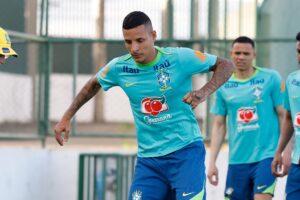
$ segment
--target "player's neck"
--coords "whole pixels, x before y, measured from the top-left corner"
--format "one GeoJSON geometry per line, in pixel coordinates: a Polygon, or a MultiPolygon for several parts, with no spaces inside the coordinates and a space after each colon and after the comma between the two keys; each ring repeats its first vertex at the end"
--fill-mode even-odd
{"type": "Polygon", "coordinates": [[[237,69],[234,73],[234,76],[238,79],[246,79],[250,78],[255,72],[257,70],[253,67],[250,68],[246,70],[241,70],[237,69]]]}
{"type": "Polygon", "coordinates": [[[158,52],[156,48],[153,48],[152,54],[149,56],[149,58],[145,64],[151,63],[151,62],[155,60],[158,52]]]}

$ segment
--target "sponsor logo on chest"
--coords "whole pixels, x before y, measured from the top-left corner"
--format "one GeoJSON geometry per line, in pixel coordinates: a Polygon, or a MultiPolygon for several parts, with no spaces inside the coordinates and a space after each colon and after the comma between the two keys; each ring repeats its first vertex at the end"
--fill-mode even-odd
{"type": "Polygon", "coordinates": [[[125,67],[124,65],[122,71],[126,73],[131,73],[135,74],[140,73],[140,70],[135,68],[131,68],[125,65],[125,67]]]}
{"type": "Polygon", "coordinates": [[[295,127],[300,128],[300,112],[299,112],[295,115],[294,119],[294,123],[295,127]]]}
{"type": "Polygon", "coordinates": [[[233,88],[238,88],[238,83],[236,82],[229,82],[224,84],[226,85],[224,86],[226,89],[233,88]]]}
{"type": "Polygon", "coordinates": [[[300,81],[295,79],[293,79],[291,83],[293,85],[300,87],[300,81]]]}
{"type": "Polygon", "coordinates": [[[154,71],[156,71],[170,67],[171,65],[169,61],[170,60],[165,60],[164,62],[153,66],[154,71]]]}
{"type": "Polygon", "coordinates": [[[148,97],[144,98],[141,102],[141,111],[144,115],[145,113],[144,120],[147,125],[155,124],[168,120],[172,118],[172,115],[168,114],[164,115],[158,117],[159,114],[168,110],[169,109],[166,101],[166,97],[165,96],[159,97],[156,96],[152,97],[148,97]]]}
{"type": "Polygon", "coordinates": [[[258,116],[256,107],[243,107],[239,109],[238,110],[237,112],[238,132],[245,131],[249,131],[254,130],[259,128],[259,127],[258,123],[253,124],[252,122],[254,122],[258,121],[258,116]]]}
{"type": "Polygon", "coordinates": [[[250,85],[255,85],[262,84],[266,81],[263,79],[254,79],[250,81],[250,85]]]}

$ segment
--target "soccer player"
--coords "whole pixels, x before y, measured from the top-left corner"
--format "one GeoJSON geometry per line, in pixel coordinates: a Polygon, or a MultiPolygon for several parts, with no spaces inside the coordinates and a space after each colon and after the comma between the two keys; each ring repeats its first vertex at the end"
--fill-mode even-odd
{"type": "Polygon", "coordinates": [[[232,200],[248,200],[252,199],[259,200],[271,200],[274,193],[275,183],[275,177],[273,176],[270,168],[277,144],[279,136],[279,122],[282,118],[283,112],[282,103],[281,80],[279,73],[273,70],[258,67],[253,65],[253,61],[256,56],[254,41],[248,37],[242,36],[235,39],[232,44],[231,57],[236,66],[236,70],[228,81],[217,90],[214,104],[210,112],[214,114],[211,142],[211,151],[208,171],[207,175],[211,184],[218,185],[218,170],[216,164],[216,160],[226,133],[227,126],[228,124],[229,162],[225,192],[225,198],[232,200]]]}
{"type": "Polygon", "coordinates": [[[5,60],[6,59],[10,56],[14,56],[16,57],[18,56],[16,52],[11,48],[11,42],[9,36],[6,31],[2,28],[0,26],[0,64],[4,64],[5,60]]]}
{"type": "Polygon", "coordinates": [[[61,121],[55,127],[56,140],[61,146],[69,137],[70,121],[78,109],[98,92],[102,87],[105,91],[115,86],[121,87],[129,98],[137,130],[138,153],[134,176],[129,195],[129,199],[161,200],[166,199],[170,194],[177,199],[205,199],[205,169],[204,165],[205,155],[205,150],[199,127],[193,111],[196,106],[203,101],[229,78],[235,68],[231,61],[212,55],[187,48],[163,48],[154,46],[156,35],[149,17],[144,13],[137,10],[128,14],[123,21],[123,34],[125,45],[130,54],[118,57],[112,60],[86,83],[62,117],[61,121]],[[212,78],[201,89],[192,91],[192,74],[214,71],[212,78]],[[64,138],[61,137],[64,131],[64,138]]]}
{"type": "MultiPolygon", "coordinates": [[[[279,142],[274,159],[272,163],[272,171],[275,176],[280,177],[284,176],[288,173],[286,188],[286,200],[296,200],[300,199],[300,70],[297,70],[289,75],[286,81],[286,87],[284,95],[284,112],[283,125],[281,130],[281,134],[279,142]],[[295,132],[294,145],[292,159],[292,165],[289,171],[282,169],[282,158],[281,153],[282,153],[293,134],[295,132]]],[[[300,31],[296,37],[297,42],[296,45],[297,55],[299,65],[300,63],[300,31]]]]}

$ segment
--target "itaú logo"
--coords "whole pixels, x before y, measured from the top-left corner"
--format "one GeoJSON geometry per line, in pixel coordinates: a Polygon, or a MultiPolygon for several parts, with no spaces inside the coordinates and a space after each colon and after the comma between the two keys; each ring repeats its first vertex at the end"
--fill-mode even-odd
{"type": "Polygon", "coordinates": [[[253,122],[258,120],[257,110],[256,107],[244,107],[240,108],[237,112],[237,121],[240,122],[248,124],[248,123],[253,122]]]}
{"type": "Polygon", "coordinates": [[[300,128],[300,112],[296,114],[294,119],[294,123],[295,127],[296,127],[300,128]]]}
{"type": "Polygon", "coordinates": [[[164,112],[164,111],[168,110],[168,106],[167,105],[165,96],[161,96],[163,97],[148,97],[143,99],[141,103],[141,112],[148,115],[155,116],[159,114],[160,112],[164,112]]]}

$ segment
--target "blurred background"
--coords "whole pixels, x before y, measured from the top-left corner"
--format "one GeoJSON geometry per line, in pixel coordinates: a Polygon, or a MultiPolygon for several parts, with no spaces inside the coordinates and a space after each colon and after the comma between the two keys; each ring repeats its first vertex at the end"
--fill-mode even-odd
{"type": "MultiPolygon", "coordinates": [[[[157,46],[181,46],[188,47],[228,58],[232,40],[241,35],[249,36],[255,40],[257,47],[256,65],[278,70],[283,78],[298,68],[295,47],[295,36],[299,31],[300,1],[295,0],[125,0],[11,0],[1,2],[0,11],[0,26],[8,31],[12,41],[12,45],[19,55],[18,59],[10,58],[0,69],[0,161],[0,199],[10,200],[95,199],[121,200],[126,198],[132,174],[136,149],[134,123],[128,100],[121,88],[112,88],[108,93],[101,92],[81,109],[73,120],[71,138],[68,144],[62,148],[57,145],[53,138],[53,128],[84,83],[113,58],[127,53],[122,40],[122,20],[132,10],[140,10],[148,14],[158,35],[157,46]]],[[[227,166],[227,148],[226,143],[218,161],[222,180],[218,187],[213,187],[207,184],[207,199],[222,199],[227,166]]],[[[211,117],[209,113],[210,99],[194,109],[205,140],[209,145],[211,125],[211,117]]],[[[211,75],[195,75],[194,80],[194,88],[201,87],[211,75]]],[[[283,199],[284,179],[278,182],[278,193],[273,199],[283,199]]]]}

